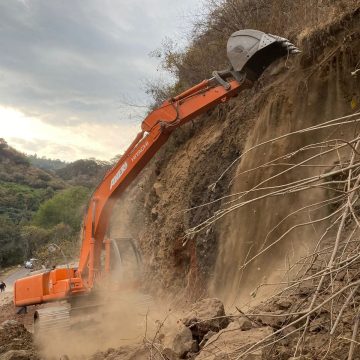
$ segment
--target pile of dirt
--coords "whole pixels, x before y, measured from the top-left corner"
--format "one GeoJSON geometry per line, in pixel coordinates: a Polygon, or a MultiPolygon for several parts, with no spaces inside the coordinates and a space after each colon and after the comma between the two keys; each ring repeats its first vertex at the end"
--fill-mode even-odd
{"type": "MultiPolygon", "coordinates": [[[[311,282],[303,282],[293,291],[272,298],[245,312],[237,309],[236,313],[225,315],[223,303],[215,298],[207,298],[192,304],[190,311],[172,327],[166,326],[165,322],[159,323],[159,327],[154,336],[144,338],[142,343],[113,348],[94,354],[90,360],[140,360],[155,359],[178,360],[182,359],[213,360],[237,359],[276,360],[304,359],[313,360],[322,358],[335,359],[347,359],[352,336],[353,316],[353,311],[351,307],[346,309],[337,325],[336,337],[331,338],[328,334],[333,323],[332,316],[340,312],[342,304],[338,302],[322,305],[328,293],[325,289],[315,303],[315,311],[311,314],[307,333],[303,335],[303,329],[306,322],[306,311],[301,311],[309,306],[311,298],[315,291],[315,284],[311,282]],[[306,342],[298,342],[305,336],[306,342]]],[[[335,282],[336,291],[342,288],[348,274],[339,278],[335,282]]],[[[360,271],[353,271],[352,281],[360,278],[360,271]]],[[[360,304],[360,294],[355,297],[356,304],[360,304]]]]}
{"type": "Polygon", "coordinates": [[[18,314],[16,313],[16,309],[12,301],[12,293],[6,294],[7,295],[11,295],[6,298],[7,302],[4,304],[0,306],[0,323],[1,323],[7,320],[14,320],[18,322],[22,325],[27,329],[31,329],[33,324],[33,315],[35,311],[34,307],[29,307],[28,310],[27,314],[18,314]]]}
{"type": "Polygon", "coordinates": [[[34,346],[32,335],[31,333],[27,331],[24,325],[15,320],[7,320],[2,322],[0,326],[0,360],[34,360],[39,359],[36,353],[36,350],[34,346]]]}

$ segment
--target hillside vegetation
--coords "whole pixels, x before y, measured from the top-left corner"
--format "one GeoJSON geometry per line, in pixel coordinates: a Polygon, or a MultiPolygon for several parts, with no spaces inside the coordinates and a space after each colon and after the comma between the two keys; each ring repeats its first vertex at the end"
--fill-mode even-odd
{"type": "Polygon", "coordinates": [[[79,233],[85,206],[92,188],[98,183],[109,165],[92,159],[88,160],[79,160],[73,163],[64,163],[60,161],[43,158],[39,159],[33,156],[29,157],[17,151],[8,145],[4,139],[0,139],[0,267],[7,266],[20,263],[26,259],[41,254],[45,258],[49,256],[46,250],[46,244],[51,242],[60,243],[65,242],[64,249],[70,257],[76,256],[79,243],[79,233]]]}
{"type": "Polygon", "coordinates": [[[31,164],[35,167],[46,170],[52,170],[54,171],[62,168],[66,166],[68,164],[67,163],[58,159],[51,159],[44,157],[46,156],[40,157],[38,157],[37,154],[33,154],[35,155],[27,155],[27,158],[31,164]]]}

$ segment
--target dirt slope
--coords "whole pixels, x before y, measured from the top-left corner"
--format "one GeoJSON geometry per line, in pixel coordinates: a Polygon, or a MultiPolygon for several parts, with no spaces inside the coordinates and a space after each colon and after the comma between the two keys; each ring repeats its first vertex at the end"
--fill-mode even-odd
{"type": "MultiPolygon", "coordinates": [[[[312,190],[300,195],[289,195],[282,198],[268,199],[231,213],[194,236],[183,246],[185,230],[197,225],[213,215],[217,210],[226,205],[224,200],[198,207],[215,199],[248,189],[279,170],[269,168],[232,178],[243,171],[257,166],[275,157],[325,137],[321,132],[288,138],[250,153],[232,166],[218,183],[213,192],[208,188],[240,154],[254,145],[280,135],[354,112],[359,109],[360,92],[359,77],[350,76],[358,64],[360,46],[359,37],[359,9],[331,24],[295,40],[304,52],[295,59],[287,59],[269,69],[260,82],[252,89],[242,93],[239,97],[177,131],[121,202],[113,218],[115,233],[136,238],[144,255],[149,285],[168,290],[187,289],[189,294],[198,296],[206,292],[210,283],[212,292],[231,303],[235,301],[235,294],[244,300],[258,283],[277,274],[273,270],[284,266],[285,262],[293,262],[315,242],[314,228],[302,228],[294,232],[283,243],[279,243],[272,251],[249,266],[245,272],[239,272],[239,264],[260,249],[268,231],[294,209],[324,198],[326,191],[312,190]]],[[[324,171],[319,163],[320,167],[304,167],[271,183],[271,185],[324,171]]],[[[288,221],[267,241],[271,242],[292,224],[288,221]]],[[[331,165],[337,160],[324,157],[323,161],[331,165]]],[[[316,217],[326,213],[326,209],[318,211],[316,217]]],[[[298,162],[302,159],[300,155],[290,161],[298,162]]],[[[329,137],[337,137],[338,129],[329,137]]],[[[296,221],[301,222],[304,218],[297,216],[296,221]]],[[[321,231],[323,224],[319,224],[317,231],[321,231]]]]}
{"type": "MultiPolygon", "coordinates": [[[[356,111],[354,103],[359,101],[360,91],[360,80],[350,75],[359,61],[360,42],[359,37],[359,11],[353,16],[328,28],[319,30],[302,41],[301,46],[305,53],[279,75],[275,75],[263,89],[264,94],[259,97],[257,120],[246,141],[244,151],[260,143],[300,129],[306,128],[334,118],[344,116],[356,111]]],[[[266,245],[275,241],[278,237],[292,226],[309,221],[309,213],[298,214],[284,222],[266,239],[268,232],[280,221],[295,210],[327,199],[328,193],[324,187],[266,199],[242,208],[226,217],[218,228],[220,247],[220,251],[215,271],[214,291],[224,298],[237,296],[243,299],[260,283],[281,275],[289,264],[293,263],[302,255],[310,250],[328,223],[324,221],[312,226],[301,227],[293,231],[275,246],[251,263],[245,272],[238,271],[238,265],[258,253],[266,245]],[[229,278],[233,281],[223,281],[229,278]]],[[[351,125],[337,128],[298,134],[256,149],[244,157],[236,166],[236,176],[231,192],[238,193],[251,189],[257,184],[286,169],[286,165],[260,169],[251,173],[240,175],[240,173],[308,145],[331,139],[350,138],[354,130],[351,125]]],[[[262,186],[274,186],[295,181],[299,179],[321,174],[332,167],[339,159],[339,154],[334,152],[307,163],[315,166],[304,166],[266,183],[262,186]]],[[[283,159],[282,163],[299,163],[309,156],[326,150],[317,148],[305,154],[300,153],[288,159],[283,159]]],[[[325,207],[311,213],[312,219],[320,219],[328,214],[329,209],[325,207]]],[[[262,190],[257,196],[267,192],[262,190]]],[[[251,195],[244,199],[255,197],[251,195]]]]}

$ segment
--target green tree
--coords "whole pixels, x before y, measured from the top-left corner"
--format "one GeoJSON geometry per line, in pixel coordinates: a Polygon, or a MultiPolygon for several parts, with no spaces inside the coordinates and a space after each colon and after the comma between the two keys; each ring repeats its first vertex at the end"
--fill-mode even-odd
{"type": "Polygon", "coordinates": [[[28,226],[23,226],[20,231],[25,257],[29,258],[33,257],[36,251],[39,247],[43,246],[50,241],[51,237],[51,233],[49,230],[38,227],[39,226],[30,225],[28,226]]]}
{"type": "Polygon", "coordinates": [[[80,231],[81,223],[83,216],[83,210],[89,196],[89,189],[79,186],[60,191],[53,197],[42,204],[40,206],[33,219],[33,224],[42,227],[46,229],[50,229],[61,223],[68,225],[75,232],[80,231]]]}
{"type": "Polygon", "coordinates": [[[3,267],[20,263],[23,259],[24,249],[22,245],[20,236],[18,226],[11,221],[8,217],[4,216],[0,216],[0,267],[3,267]]]}

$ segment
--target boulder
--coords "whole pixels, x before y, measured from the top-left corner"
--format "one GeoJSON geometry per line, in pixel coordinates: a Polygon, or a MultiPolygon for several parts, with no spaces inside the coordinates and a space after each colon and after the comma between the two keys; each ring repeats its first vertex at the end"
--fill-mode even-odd
{"type": "Polygon", "coordinates": [[[195,303],[192,307],[191,311],[183,318],[183,322],[186,326],[190,328],[194,337],[201,341],[205,334],[211,331],[217,332],[220,330],[225,328],[229,323],[229,318],[225,316],[224,306],[222,302],[218,299],[214,298],[207,298],[195,303]]]}
{"type": "Polygon", "coordinates": [[[170,358],[174,356],[171,355],[171,351],[175,354],[177,358],[184,357],[187,353],[192,352],[196,352],[198,349],[198,344],[193,338],[191,330],[185,326],[181,322],[176,324],[176,326],[165,326],[160,333],[157,338],[161,342],[163,349],[170,353],[170,358]],[[166,349],[172,350],[170,351],[166,349]]]}
{"type": "MultiPolygon", "coordinates": [[[[237,358],[241,353],[259,341],[272,334],[273,330],[269,327],[253,328],[246,331],[242,331],[239,324],[237,322],[233,322],[226,328],[211,337],[195,359],[198,360],[217,360],[237,358]]],[[[263,359],[263,350],[256,350],[252,353],[240,359],[245,360],[258,360],[263,359]]]]}
{"type": "Polygon", "coordinates": [[[183,326],[175,335],[172,342],[172,346],[171,347],[174,351],[179,357],[183,357],[185,355],[193,349],[193,342],[192,333],[189,328],[183,326]]]}

